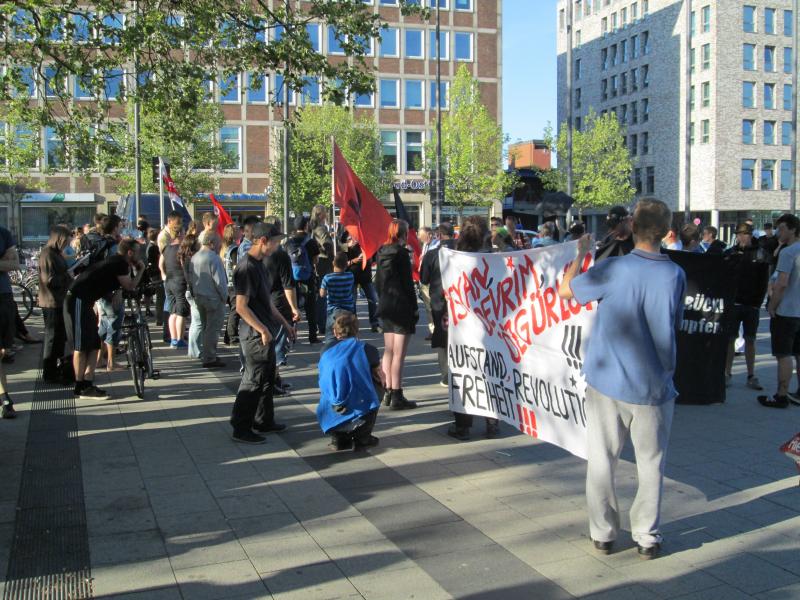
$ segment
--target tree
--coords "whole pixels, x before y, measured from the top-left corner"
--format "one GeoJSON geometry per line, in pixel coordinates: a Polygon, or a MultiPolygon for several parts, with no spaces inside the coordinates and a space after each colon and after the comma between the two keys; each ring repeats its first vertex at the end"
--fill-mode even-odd
{"type": "MultiPolygon", "coordinates": [[[[0,26],[8,31],[0,40],[5,69],[0,75],[0,122],[7,122],[9,111],[18,111],[20,119],[35,128],[51,127],[64,144],[66,153],[74,156],[99,144],[101,155],[126,155],[123,148],[105,135],[92,137],[92,133],[115,125],[130,100],[165,102],[187,105],[197,101],[196,87],[210,81],[224,81],[235,73],[280,73],[289,87],[299,93],[310,78],[320,81],[322,98],[341,102],[349,92],[364,93],[374,90],[374,77],[365,59],[370,45],[364,42],[379,35],[384,22],[361,0],[250,0],[94,0],[90,5],[83,0],[18,0],[0,3],[0,26]],[[324,36],[331,25],[348,60],[329,61],[319,50],[308,31],[324,36]]],[[[400,1],[404,13],[427,14],[428,10],[400,1]]],[[[92,162],[83,160],[74,162],[77,169],[92,162]]]]}
{"type": "MultiPolygon", "coordinates": [[[[368,117],[356,118],[348,109],[330,104],[319,106],[309,106],[297,111],[290,124],[292,143],[289,160],[292,183],[290,194],[290,209],[297,214],[309,212],[315,204],[331,205],[331,138],[335,140],[350,165],[368,189],[379,198],[390,193],[394,172],[382,168],[380,132],[374,119],[368,117]]],[[[279,152],[271,167],[272,181],[280,181],[282,173],[282,156],[279,152]]],[[[281,189],[273,188],[270,200],[272,210],[277,213],[282,199],[281,189]]]]}
{"type": "MultiPolygon", "coordinates": [[[[587,208],[600,208],[630,203],[636,191],[631,184],[631,176],[633,165],[625,140],[625,131],[615,116],[610,113],[598,116],[594,111],[590,111],[582,130],[573,130],[573,195],[576,207],[580,210],[587,208]]],[[[545,139],[558,154],[558,168],[543,173],[543,182],[548,189],[555,191],[566,191],[567,165],[567,147],[566,124],[563,124],[559,136],[554,138],[551,126],[545,130],[545,139]]]]}
{"type": "MultiPolygon", "coordinates": [[[[515,184],[515,176],[505,172],[502,167],[504,137],[501,128],[492,118],[481,100],[479,83],[472,76],[466,66],[461,65],[450,87],[449,110],[442,118],[442,157],[445,183],[444,187],[446,203],[456,207],[460,217],[465,206],[489,206],[509,193],[515,184]]],[[[435,173],[436,133],[426,145],[428,168],[435,173]]]]}

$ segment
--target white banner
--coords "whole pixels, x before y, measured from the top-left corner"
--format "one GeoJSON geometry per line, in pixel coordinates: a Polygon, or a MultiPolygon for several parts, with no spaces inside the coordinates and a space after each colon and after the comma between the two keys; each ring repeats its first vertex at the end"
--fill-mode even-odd
{"type": "MultiPolygon", "coordinates": [[[[499,418],[529,435],[557,445],[582,458],[587,458],[586,439],[585,382],[581,372],[584,350],[596,312],[596,303],[585,305],[561,300],[556,292],[567,266],[576,257],[577,241],[538,249],[505,253],[465,253],[442,249],[440,255],[442,276],[449,317],[448,350],[450,408],[454,411],[479,416],[499,418]]],[[[584,272],[592,263],[591,255],[587,255],[581,268],[584,272]]]]}

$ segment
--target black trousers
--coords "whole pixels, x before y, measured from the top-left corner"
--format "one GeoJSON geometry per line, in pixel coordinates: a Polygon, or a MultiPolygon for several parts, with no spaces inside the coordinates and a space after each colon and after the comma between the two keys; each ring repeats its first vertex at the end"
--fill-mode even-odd
{"type": "Polygon", "coordinates": [[[227,317],[226,324],[225,339],[228,341],[225,343],[230,343],[238,337],[239,324],[241,319],[236,310],[236,296],[234,291],[229,291],[228,297],[229,306],[230,308],[227,317]]]}
{"type": "Polygon", "coordinates": [[[309,282],[305,282],[298,285],[298,293],[302,293],[304,301],[304,309],[308,326],[309,338],[314,339],[318,337],[317,308],[318,290],[312,278],[309,282]]]}
{"type": "Polygon", "coordinates": [[[163,281],[159,281],[156,283],[154,282],[156,286],[155,303],[156,325],[163,326],[164,315],[165,291],[163,281]]]}
{"type": "Polygon", "coordinates": [[[276,369],[274,341],[264,347],[259,336],[250,335],[245,339],[240,339],[240,347],[244,356],[244,371],[234,404],[230,421],[235,434],[249,431],[254,425],[271,425],[274,421],[274,406],[273,399],[276,369]]]}
{"type": "Polygon", "coordinates": [[[367,442],[371,435],[377,418],[378,410],[374,410],[363,417],[364,423],[360,425],[351,431],[338,431],[335,429],[331,432],[332,436],[336,441],[340,440],[344,441],[350,439],[354,440],[357,442],[367,442]]]}
{"type": "Polygon", "coordinates": [[[43,376],[46,378],[54,378],[60,375],[58,363],[64,356],[65,345],[66,341],[66,332],[63,309],[61,308],[42,308],[44,323],[43,354],[43,376]]]}

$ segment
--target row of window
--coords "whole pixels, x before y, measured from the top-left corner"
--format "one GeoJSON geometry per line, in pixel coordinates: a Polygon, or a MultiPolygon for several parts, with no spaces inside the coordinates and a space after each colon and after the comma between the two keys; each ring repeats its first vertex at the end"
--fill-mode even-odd
{"type": "Polygon", "coordinates": [[[655,194],[655,166],[650,166],[645,168],[635,168],[633,171],[633,185],[638,195],[643,193],[650,194],[655,194]],[[642,177],[644,171],[645,181],[642,177]]]}
{"type": "MultiPolygon", "coordinates": [[[[706,119],[701,121],[701,136],[700,143],[705,144],[710,143],[710,120],[706,119]]],[[[690,145],[695,145],[695,123],[690,121],[690,145]]]]}
{"type": "MultiPolygon", "coordinates": [[[[602,18],[601,23],[602,34],[607,34],[609,31],[609,22],[611,26],[610,32],[614,32],[621,27],[626,27],[629,23],[629,16],[631,23],[635,23],[639,18],[639,10],[640,2],[634,1],[628,6],[623,7],[617,12],[613,12],[610,16],[602,18]]],[[[593,8],[595,14],[599,13],[601,8],[601,0],[574,0],[573,19],[578,22],[584,17],[589,17],[592,13],[593,8]]],[[[649,0],[641,0],[641,15],[643,19],[649,12],[649,0]]],[[[565,28],[566,22],[565,9],[561,9],[559,15],[559,25],[562,32],[565,28]]],[[[602,0],[602,6],[610,6],[611,0],[602,0]]]]}
{"type": "Polygon", "coordinates": [[[649,31],[645,31],[640,34],[634,35],[629,39],[624,39],[617,43],[613,44],[606,48],[601,49],[601,70],[605,71],[610,67],[615,67],[621,64],[625,64],[629,60],[634,60],[640,57],[649,55],[651,50],[649,31]]]}
{"type": "MultiPolygon", "coordinates": [[[[629,15],[630,15],[631,23],[635,23],[639,18],[639,8],[637,2],[633,2],[629,7],[623,7],[618,12],[612,12],[609,17],[603,17],[601,20],[601,31],[603,35],[617,31],[618,28],[627,28],[629,15]]],[[[649,4],[646,0],[642,2],[642,17],[645,17],[649,11],[649,4]]]]}
{"type": "Polygon", "coordinates": [[[425,133],[421,131],[411,131],[383,130],[380,132],[381,138],[382,164],[384,169],[408,173],[418,173],[424,171],[424,151],[425,133]],[[401,149],[401,138],[402,140],[402,152],[401,149]]]}
{"type": "MultiPolygon", "coordinates": [[[[778,161],[770,159],[742,159],[741,168],[741,190],[776,190],[776,169],[778,161]],[[756,167],[760,161],[760,171],[758,180],[756,177],[756,167]]],[[[780,160],[780,185],[779,189],[784,191],[792,189],[793,169],[791,160],[780,160]]]]}
{"type": "MultiPolygon", "coordinates": [[[[701,66],[702,70],[706,70],[710,69],[711,57],[711,44],[703,44],[701,47],[701,66]]],[[[690,48],[690,68],[691,74],[694,74],[696,69],[696,57],[695,48],[690,48]]]]}
{"type": "Polygon", "coordinates": [[[644,155],[649,154],[650,148],[650,141],[649,132],[640,132],[642,133],[628,135],[627,144],[631,156],[644,155]]]}
{"type": "MultiPolygon", "coordinates": [[[[756,44],[745,43],[743,46],[743,57],[742,68],[746,71],[758,71],[757,56],[759,55],[756,44]]],[[[763,49],[763,60],[762,65],[765,72],[778,72],[777,48],[774,46],[765,45],[763,49]]],[[[784,47],[782,52],[783,56],[783,73],[788,74],[792,73],[794,61],[793,56],[793,49],[790,47],[784,47]]]]}
{"type": "MultiPolygon", "coordinates": [[[[702,82],[701,85],[701,103],[704,108],[710,106],[711,90],[711,86],[710,82],[702,82]]],[[[696,86],[692,85],[690,88],[690,111],[695,109],[696,86]]]]}
{"type": "MultiPolygon", "coordinates": [[[[762,126],[762,137],[761,142],[765,145],[778,145],[777,136],[778,122],[766,120],[762,126]]],[[[751,119],[744,119],[742,122],[742,143],[748,145],[753,145],[757,143],[756,136],[756,121],[751,119]]],[[[792,123],[789,121],[784,121],[780,123],[780,145],[786,146],[790,146],[792,142],[792,123]]]]}
{"type": "MultiPolygon", "coordinates": [[[[20,126],[12,127],[0,121],[0,145],[4,145],[7,139],[11,139],[21,146],[27,146],[32,143],[36,144],[43,143],[43,169],[59,171],[63,169],[70,160],[70,157],[66,155],[63,141],[53,127],[46,127],[38,134],[29,128],[20,126]]],[[[230,160],[228,171],[242,171],[242,127],[238,125],[227,125],[220,128],[216,141],[230,160]]],[[[40,164],[38,159],[26,166],[33,169],[39,168],[40,164]]],[[[72,165],[88,167],[92,165],[72,165]]]]}
{"type": "MultiPolygon", "coordinates": [[[[774,8],[766,7],[762,9],[762,17],[761,24],[762,26],[759,30],[759,10],[756,6],[748,5],[743,6],[743,31],[746,33],[757,33],[762,32],[766,34],[775,35],[777,32],[777,20],[778,10],[774,8]]],[[[784,36],[793,36],[793,10],[782,10],[783,19],[782,23],[784,36]]]]}
{"type": "MultiPolygon", "coordinates": [[[[706,5],[701,8],[701,21],[702,33],[706,33],[710,32],[711,22],[711,5],[706,5]]],[[[693,37],[697,34],[696,11],[692,11],[690,14],[690,37],[693,37]]]]}
{"type": "Polygon", "coordinates": [[[649,86],[650,78],[649,65],[645,65],[640,68],[635,68],[628,72],[624,72],[618,75],[613,75],[608,79],[601,79],[601,97],[603,101],[622,95],[639,91],[640,84],[642,89],[647,89],[649,86]]]}
{"type": "Polygon", "coordinates": [[[645,123],[649,122],[649,99],[645,98],[640,101],[634,101],[629,104],[624,104],[617,107],[612,107],[608,109],[603,109],[600,114],[604,115],[609,113],[615,115],[622,125],[645,123]]]}
{"type": "MultiPolygon", "coordinates": [[[[742,104],[743,108],[757,108],[757,103],[756,92],[757,86],[756,82],[744,81],[742,89],[742,104]]],[[[763,108],[768,109],[776,109],[777,95],[775,83],[765,83],[763,86],[763,108]]],[[[791,84],[783,84],[783,110],[792,110],[792,96],[793,90],[791,84]]]]}

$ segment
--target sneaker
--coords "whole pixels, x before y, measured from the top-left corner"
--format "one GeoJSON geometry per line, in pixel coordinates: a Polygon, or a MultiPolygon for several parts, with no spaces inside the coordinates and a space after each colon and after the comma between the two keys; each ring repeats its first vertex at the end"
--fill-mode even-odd
{"type": "Polygon", "coordinates": [[[447,435],[461,441],[466,441],[470,440],[469,428],[460,428],[453,424],[448,428],[447,435]]]}
{"type": "Polygon", "coordinates": [[[447,380],[441,380],[438,384],[442,387],[448,388],[449,386],[449,384],[447,380]]]}
{"type": "Polygon", "coordinates": [[[100,400],[104,400],[109,398],[108,393],[101,389],[93,385],[85,387],[78,393],[78,398],[83,399],[100,400]]]}
{"type": "Polygon", "coordinates": [[[266,425],[262,424],[254,424],[252,429],[261,433],[275,433],[284,431],[288,427],[284,424],[274,423],[266,425]]]}
{"type": "Polygon", "coordinates": [[[266,439],[264,436],[258,435],[250,431],[238,432],[240,433],[234,432],[232,435],[232,440],[239,443],[252,444],[256,445],[266,443],[266,439]]]}
{"type": "Polygon", "coordinates": [[[651,560],[658,557],[660,551],[661,545],[657,543],[651,546],[642,546],[637,544],[638,553],[640,557],[644,560],[651,560]]]}
{"type": "Polygon", "coordinates": [[[339,436],[333,435],[331,440],[327,447],[332,451],[338,451],[349,450],[353,449],[354,444],[352,438],[348,436],[339,436]]]}
{"type": "Polygon", "coordinates": [[[285,396],[289,394],[289,390],[286,388],[281,386],[275,385],[273,389],[273,396],[285,396]]]}
{"type": "Polygon", "coordinates": [[[748,376],[747,379],[746,386],[751,389],[755,390],[760,391],[764,389],[756,376],[748,376]]]}
{"type": "Polygon", "coordinates": [[[613,541],[607,541],[603,542],[595,540],[592,540],[595,550],[604,555],[610,555],[613,549],[613,541]]]}
{"type": "Polygon", "coordinates": [[[17,417],[13,404],[9,403],[7,404],[3,404],[2,409],[2,419],[13,419],[17,417]]]}
{"type": "Polygon", "coordinates": [[[788,396],[780,396],[777,394],[773,395],[774,396],[761,395],[757,397],[758,402],[763,406],[773,408],[787,408],[789,404],[788,396]]]}
{"type": "Polygon", "coordinates": [[[313,345],[322,343],[322,339],[321,341],[318,337],[310,337],[308,341],[309,341],[309,344],[313,345]]]}
{"type": "Polygon", "coordinates": [[[174,346],[172,347],[177,348],[184,348],[188,347],[188,344],[183,340],[177,340],[174,346]]]}

